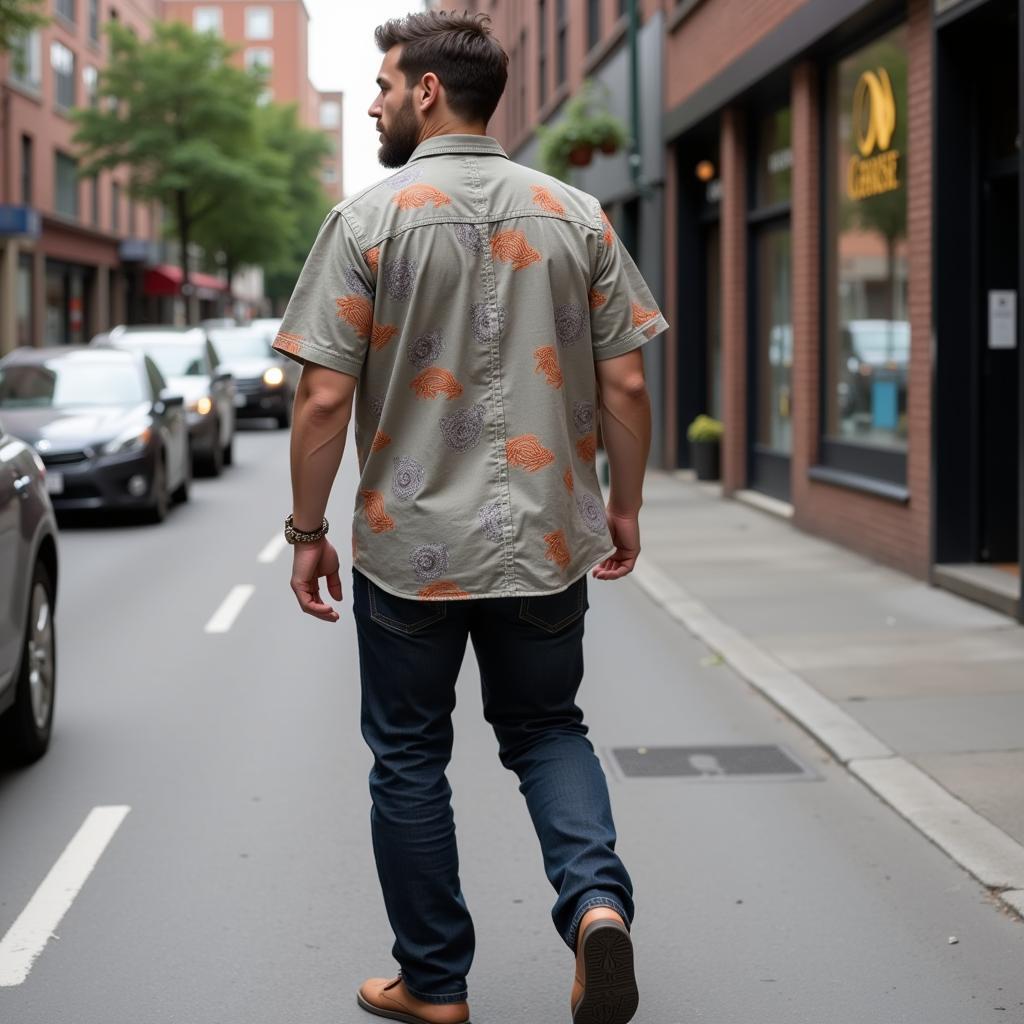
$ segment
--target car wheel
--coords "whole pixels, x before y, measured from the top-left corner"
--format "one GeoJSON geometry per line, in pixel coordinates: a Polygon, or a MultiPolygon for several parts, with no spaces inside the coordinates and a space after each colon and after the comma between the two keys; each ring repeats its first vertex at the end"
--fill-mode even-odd
{"type": "Polygon", "coordinates": [[[24,637],[13,705],[0,719],[0,748],[9,764],[26,765],[39,759],[48,749],[52,728],[56,682],[56,655],[53,584],[46,566],[38,561],[34,568],[28,615],[24,637]]]}
{"type": "Polygon", "coordinates": [[[217,477],[221,475],[224,464],[224,451],[220,444],[220,428],[218,424],[213,432],[214,440],[209,454],[207,457],[205,465],[206,475],[213,477],[217,477]]]}
{"type": "Polygon", "coordinates": [[[172,494],[172,498],[175,503],[181,504],[185,503],[189,500],[193,461],[191,446],[189,448],[185,462],[185,466],[184,477],[179,485],[172,494]]]}
{"type": "Polygon", "coordinates": [[[166,469],[162,455],[158,459],[154,471],[152,490],[152,503],[146,511],[145,518],[148,523],[160,523],[165,520],[169,512],[170,498],[167,488],[166,469]]]}
{"type": "Polygon", "coordinates": [[[229,466],[233,465],[233,437],[228,443],[223,450],[223,466],[229,466]]]}

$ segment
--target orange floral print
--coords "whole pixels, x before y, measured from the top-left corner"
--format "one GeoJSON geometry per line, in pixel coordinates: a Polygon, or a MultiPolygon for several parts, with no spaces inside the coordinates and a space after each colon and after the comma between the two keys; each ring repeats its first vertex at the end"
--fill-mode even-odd
{"type": "Polygon", "coordinates": [[[392,325],[373,323],[371,333],[371,345],[373,349],[378,350],[384,347],[394,336],[397,332],[398,328],[392,325]]]}
{"type": "Polygon", "coordinates": [[[541,254],[535,249],[530,246],[523,232],[519,230],[507,230],[499,232],[490,241],[493,257],[498,260],[511,263],[516,271],[520,270],[542,259],[541,254]]]}
{"type": "Polygon", "coordinates": [[[336,299],[337,317],[346,321],[355,329],[360,338],[369,338],[371,333],[373,318],[373,307],[371,301],[361,296],[349,295],[336,299]]]}
{"type": "Polygon", "coordinates": [[[539,185],[531,186],[534,196],[533,202],[542,209],[563,216],[566,212],[565,208],[555,197],[547,187],[539,185]]]}
{"type": "Polygon", "coordinates": [[[574,481],[571,467],[566,469],[565,473],[563,476],[563,481],[568,492],[572,494],[574,487],[574,481]]]}
{"type": "Polygon", "coordinates": [[[419,398],[432,399],[443,393],[449,400],[459,397],[463,392],[463,387],[449,370],[435,367],[428,367],[415,377],[409,385],[419,398]]]}
{"type": "Polygon", "coordinates": [[[367,521],[374,533],[381,533],[395,529],[395,521],[386,513],[382,492],[370,490],[360,490],[360,495],[364,501],[364,509],[367,521]]]}
{"type": "Polygon", "coordinates": [[[637,303],[633,301],[632,306],[632,321],[634,326],[638,327],[642,326],[658,316],[658,310],[646,310],[637,303]]]}
{"type": "Polygon", "coordinates": [[[571,559],[563,531],[559,530],[544,535],[544,540],[547,546],[547,550],[545,554],[545,559],[554,561],[559,567],[564,569],[569,563],[571,559]]]}
{"type": "Polygon", "coordinates": [[[382,449],[392,442],[392,438],[382,431],[378,430],[375,435],[371,445],[371,452],[376,452],[382,449]]]}
{"type": "Polygon", "coordinates": [[[596,455],[596,437],[594,433],[590,433],[578,441],[576,445],[577,455],[585,462],[594,462],[596,455]]]}
{"type": "Polygon", "coordinates": [[[421,599],[428,600],[459,599],[471,596],[459,587],[454,581],[446,580],[440,580],[427,584],[418,591],[418,595],[421,599]]]}
{"type": "Polygon", "coordinates": [[[278,333],[272,346],[278,350],[295,354],[299,353],[300,349],[300,344],[305,338],[300,335],[282,331],[278,333]]]}
{"type": "Polygon", "coordinates": [[[371,271],[376,274],[378,268],[380,251],[379,247],[373,247],[365,252],[363,255],[366,262],[371,271]]]}
{"type": "Polygon", "coordinates": [[[536,362],[535,373],[544,373],[548,384],[557,389],[561,388],[563,384],[563,376],[559,366],[556,351],[552,345],[534,349],[534,355],[536,362]]]}
{"type": "Polygon", "coordinates": [[[607,296],[595,289],[591,289],[589,292],[589,306],[591,310],[599,308],[605,304],[607,300],[607,296]]]}
{"type": "Polygon", "coordinates": [[[506,440],[506,456],[509,464],[520,467],[532,473],[550,464],[555,458],[554,453],[542,446],[536,435],[528,434],[506,440]]]}
{"type": "Polygon", "coordinates": [[[411,185],[401,190],[395,195],[394,200],[399,209],[421,208],[431,202],[435,208],[452,204],[449,196],[432,186],[420,183],[411,185]]]}
{"type": "Polygon", "coordinates": [[[614,239],[614,234],[611,222],[603,210],[601,212],[601,219],[604,226],[603,239],[605,245],[609,247],[613,245],[614,239]]]}

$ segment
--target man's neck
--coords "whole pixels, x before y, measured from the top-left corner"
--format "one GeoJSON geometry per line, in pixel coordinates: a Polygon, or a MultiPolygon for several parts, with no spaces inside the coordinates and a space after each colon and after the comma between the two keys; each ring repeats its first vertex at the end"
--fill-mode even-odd
{"type": "Polygon", "coordinates": [[[453,120],[447,120],[424,124],[419,137],[419,144],[429,139],[446,135],[467,135],[486,136],[486,125],[478,124],[471,124],[453,120]]]}

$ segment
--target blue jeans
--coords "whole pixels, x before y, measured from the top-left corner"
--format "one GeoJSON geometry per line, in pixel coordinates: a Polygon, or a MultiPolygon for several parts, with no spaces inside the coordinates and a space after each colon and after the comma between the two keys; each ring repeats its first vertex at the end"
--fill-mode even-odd
{"type": "Polygon", "coordinates": [[[456,681],[469,637],[479,665],[485,717],[496,733],[501,763],[517,774],[542,850],[546,874],[557,894],[552,913],[556,929],[572,950],[582,914],[594,905],[612,907],[630,924],[633,914],[632,883],[615,850],[616,837],[606,781],[575,700],[582,679],[584,616],[588,606],[586,574],[561,593],[542,596],[423,602],[393,596],[353,569],[353,608],[358,634],[362,700],[361,731],[375,758],[370,775],[372,843],[387,914],[396,939],[393,950],[407,988],[418,998],[433,1003],[460,1002],[467,997],[467,978],[474,952],[474,928],[461,890],[450,786],[445,773],[452,751],[456,681]]]}

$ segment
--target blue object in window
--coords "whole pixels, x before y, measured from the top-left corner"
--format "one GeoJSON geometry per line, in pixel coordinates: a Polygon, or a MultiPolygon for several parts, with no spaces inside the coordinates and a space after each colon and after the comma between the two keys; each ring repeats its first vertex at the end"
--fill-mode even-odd
{"type": "Polygon", "coordinates": [[[876,379],[872,383],[872,424],[875,429],[891,431],[896,431],[898,424],[898,382],[894,379],[876,379]]]}

